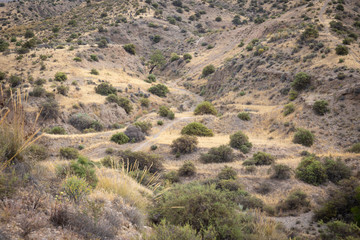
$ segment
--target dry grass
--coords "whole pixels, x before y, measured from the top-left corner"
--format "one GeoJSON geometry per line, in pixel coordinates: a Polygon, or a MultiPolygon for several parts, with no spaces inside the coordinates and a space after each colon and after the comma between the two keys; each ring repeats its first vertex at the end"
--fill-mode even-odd
{"type": "Polygon", "coordinates": [[[152,191],[142,186],[133,179],[125,174],[124,172],[120,172],[114,169],[99,168],[101,169],[97,169],[97,175],[99,180],[97,186],[96,190],[106,192],[111,199],[113,197],[112,193],[120,196],[131,204],[142,210],[145,210],[149,203],[148,197],[153,195],[152,191]]]}

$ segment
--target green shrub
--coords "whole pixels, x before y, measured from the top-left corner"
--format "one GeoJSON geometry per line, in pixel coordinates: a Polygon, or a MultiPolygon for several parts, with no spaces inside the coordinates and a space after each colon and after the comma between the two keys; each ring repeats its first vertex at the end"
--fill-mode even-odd
{"type": "Polygon", "coordinates": [[[284,201],[280,201],[277,206],[276,208],[278,212],[282,212],[293,211],[300,212],[298,211],[304,208],[308,209],[309,207],[310,202],[309,201],[306,194],[300,190],[296,190],[291,193],[290,194],[284,201]]]}
{"type": "Polygon", "coordinates": [[[118,154],[121,160],[120,160],[124,165],[125,168],[130,167],[128,168],[133,168],[136,164],[140,170],[148,169],[150,173],[154,173],[162,170],[163,168],[162,162],[164,161],[162,157],[155,154],[150,154],[143,152],[133,152],[129,150],[124,150],[126,151],[120,151],[119,154],[118,154]]]}
{"type": "Polygon", "coordinates": [[[108,156],[104,157],[104,158],[100,160],[100,162],[102,165],[103,166],[107,168],[114,168],[115,166],[115,161],[112,157],[108,156]]]}
{"type": "Polygon", "coordinates": [[[95,87],[95,92],[98,94],[105,96],[107,96],[111,94],[115,94],[116,96],[116,88],[114,88],[111,84],[107,83],[103,83],[99,84],[99,85],[95,87]]]}
{"type": "MultiPolygon", "coordinates": [[[[236,191],[241,190],[241,185],[235,180],[230,178],[229,180],[220,180],[217,182],[216,189],[232,191],[236,191]]],[[[234,176],[236,177],[236,173],[234,176]]]]}
{"type": "Polygon", "coordinates": [[[187,53],[183,55],[183,59],[186,61],[187,60],[191,60],[192,59],[192,55],[188,53],[187,53]]]}
{"type": "Polygon", "coordinates": [[[292,89],[291,89],[289,93],[289,100],[291,101],[295,100],[298,96],[298,92],[292,89]]]}
{"type": "Polygon", "coordinates": [[[289,115],[295,111],[295,105],[292,103],[288,103],[290,104],[286,104],[283,109],[283,112],[284,116],[288,116],[289,115]]]}
{"type": "Polygon", "coordinates": [[[348,150],[348,152],[356,153],[360,153],[360,142],[358,143],[356,143],[351,146],[348,150]]]}
{"type": "Polygon", "coordinates": [[[324,100],[319,100],[314,103],[313,108],[314,112],[319,115],[324,115],[328,112],[330,111],[328,107],[328,102],[324,100]]]}
{"type": "Polygon", "coordinates": [[[22,80],[19,76],[13,75],[11,75],[9,79],[9,83],[10,87],[14,88],[15,87],[19,86],[22,82],[22,80]]]}
{"type": "Polygon", "coordinates": [[[166,97],[167,93],[169,93],[169,91],[167,87],[168,86],[166,86],[162,84],[158,84],[153,86],[152,86],[147,90],[151,93],[160,97],[166,97]]]}
{"type": "Polygon", "coordinates": [[[244,239],[244,234],[243,229],[245,228],[249,220],[247,219],[237,210],[238,208],[235,202],[228,198],[227,192],[215,189],[215,186],[211,186],[195,184],[187,184],[185,185],[178,185],[161,195],[150,212],[151,219],[155,222],[159,222],[163,219],[166,219],[170,224],[179,225],[183,225],[188,224],[198,232],[203,233],[208,232],[211,228],[216,236],[209,239],[239,239],[244,239]],[[205,209],[200,212],[199,209],[205,209]]]}
{"type": "Polygon", "coordinates": [[[153,74],[149,74],[146,81],[147,82],[151,83],[152,82],[156,82],[156,76],[153,74]]]}
{"type": "Polygon", "coordinates": [[[42,87],[41,86],[38,86],[34,87],[32,92],[29,93],[30,96],[37,97],[41,97],[45,95],[46,94],[46,90],[42,87]]]}
{"type": "Polygon", "coordinates": [[[348,55],[349,53],[349,48],[346,46],[342,45],[338,45],[335,50],[336,50],[336,54],[341,56],[348,55]]]}
{"type": "Polygon", "coordinates": [[[238,149],[242,152],[244,153],[248,153],[251,149],[252,148],[252,144],[249,142],[249,138],[243,132],[239,131],[231,135],[230,136],[230,146],[236,149],[238,149]]]}
{"type": "Polygon", "coordinates": [[[242,120],[245,121],[250,121],[251,120],[250,115],[250,114],[246,112],[242,112],[238,114],[237,117],[242,120]]]}
{"type": "Polygon", "coordinates": [[[124,50],[129,53],[133,55],[137,54],[136,53],[135,46],[134,44],[127,44],[123,46],[124,50]]]}
{"type": "Polygon", "coordinates": [[[176,53],[172,53],[170,59],[171,63],[172,62],[176,61],[180,59],[180,56],[176,53]]]}
{"type": "Polygon", "coordinates": [[[187,154],[196,151],[198,141],[196,137],[192,136],[184,135],[186,136],[182,136],[174,140],[173,141],[170,147],[171,147],[173,153],[187,154]]]}
{"type": "Polygon", "coordinates": [[[114,94],[109,94],[106,99],[108,102],[112,102],[116,103],[116,104],[124,109],[127,114],[131,113],[131,112],[133,108],[131,103],[129,99],[125,97],[118,97],[118,96],[114,94]]]}
{"type": "Polygon", "coordinates": [[[204,136],[212,136],[214,135],[211,129],[209,129],[205,126],[202,124],[198,122],[194,122],[187,125],[181,130],[181,134],[186,135],[204,136]]]}
{"type": "Polygon", "coordinates": [[[57,72],[55,75],[55,81],[63,82],[67,80],[67,75],[63,72],[57,72]]]}
{"type": "Polygon", "coordinates": [[[0,39],[0,52],[3,52],[8,49],[9,45],[9,44],[5,39],[1,38],[0,39]]]}
{"type": "Polygon", "coordinates": [[[141,106],[148,108],[150,105],[150,100],[147,98],[141,98],[140,100],[141,106]]]}
{"type": "Polygon", "coordinates": [[[48,149],[41,145],[36,144],[32,144],[29,148],[29,156],[30,158],[35,160],[36,161],[42,161],[47,159],[49,155],[48,153],[48,149]]]}
{"type": "Polygon", "coordinates": [[[319,185],[323,183],[327,180],[326,170],[324,166],[322,164],[315,156],[311,155],[312,156],[304,157],[298,166],[295,172],[297,178],[309,184],[315,185],[315,186],[319,185]]]}
{"type": "Polygon", "coordinates": [[[81,62],[83,60],[79,57],[75,57],[73,60],[76,62],[81,62]]]}
{"type": "Polygon", "coordinates": [[[194,164],[192,162],[188,161],[186,162],[179,168],[178,172],[179,176],[187,176],[185,177],[194,176],[196,173],[196,168],[194,164]]]}
{"type": "Polygon", "coordinates": [[[59,113],[59,106],[55,99],[50,99],[46,101],[42,103],[41,103],[40,107],[41,113],[40,113],[43,118],[46,119],[56,119],[59,113]]]}
{"type": "Polygon", "coordinates": [[[330,157],[326,157],[328,158],[325,158],[324,165],[326,173],[326,174],[329,180],[335,183],[338,183],[340,180],[350,178],[351,174],[351,170],[345,163],[340,160],[342,159],[337,159],[336,161],[330,157]]]}
{"type": "Polygon", "coordinates": [[[221,170],[217,176],[218,179],[223,180],[232,180],[230,179],[235,180],[237,177],[237,173],[235,169],[231,167],[227,166],[223,166],[225,167],[221,169],[221,170]]]}
{"type": "Polygon", "coordinates": [[[215,68],[214,65],[209,65],[205,67],[202,72],[203,77],[205,77],[215,72],[215,68]]]}
{"type": "Polygon", "coordinates": [[[183,226],[179,226],[167,224],[165,220],[164,220],[158,225],[153,226],[153,230],[152,234],[148,237],[145,239],[152,240],[202,240],[201,236],[198,236],[196,231],[193,229],[187,224],[183,226]]]}
{"type": "Polygon", "coordinates": [[[168,107],[164,106],[160,106],[158,114],[162,117],[166,117],[172,120],[172,118],[173,120],[175,116],[174,114],[168,107]]]}
{"type": "Polygon", "coordinates": [[[200,159],[201,162],[206,163],[213,163],[230,162],[234,161],[234,158],[233,149],[226,145],[220,145],[222,146],[212,148],[205,154],[201,154],[200,159]]]}
{"type": "Polygon", "coordinates": [[[305,41],[317,38],[319,35],[318,30],[311,26],[312,27],[307,27],[304,32],[303,32],[301,36],[301,40],[304,40],[305,41]]]}
{"type": "Polygon", "coordinates": [[[321,239],[324,240],[334,240],[332,239],[340,240],[344,240],[359,239],[360,237],[360,228],[354,223],[349,223],[349,224],[342,221],[335,220],[327,223],[324,230],[321,234],[321,239]]]}
{"type": "Polygon", "coordinates": [[[62,95],[66,96],[69,90],[69,87],[64,85],[61,85],[57,87],[57,92],[62,95]]]}
{"type": "Polygon", "coordinates": [[[302,72],[300,72],[296,74],[293,83],[292,81],[292,86],[294,89],[299,91],[302,90],[306,89],[311,83],[311,76],[309,74],[302,72]]]}
{"type": "Polygon", "coordinates": [[[95,172],[95,166],[94,162],[93,162],[88,159],[84,157],[79,157],[77,161],[72,161],[69,168],[70,170],[69,174],[70,173],[71,175],[75,175],[86,180],[87,183],[93,188],[95,188],[97,184],[98,180],[98,179],[95,172]]]}
{"type": "Polygon", "coordinates": [[[62,127],[60,126],[56,126],[52,128],[48,131],[49,134],[62,135],[66,134],[66,130],[62,127]]]}
{"type": "Polygon", "coordinates": [[[93,68],[93,70],[92,68],[90,74],[95,75],[99,75],[99,74],[98,70],[93,68]]]}
{"type": "Polygon", "coordinates": [[[159,120],[158,122],[157,120],[157,125],[162,126],[163,125],[163,121],[159,120]]]}
{"type": "Polygon", "coordinates": [[[87,129],[93,129],[97,131],[101,131],[103,128],[102,124],[88,115],[86,114],[79,113],[71,116],[70,115],[69,122],[69,123],[77,129],[81,131],[83,131],[87,129]]]}
{"type": "Polygon", "coordinates": [[[180,181],[179,175],[177,171],[171,171],[163,175],[163,178],[171,183],[176,183],[180,181]]]}
{"type": "Polygon", "coordinates": [[[275,157],[270,154],[263,152],[258,152],[254,154],[253,155],[252,159],[248,160],[243,163],[245,165],[254,165],[258,166],[263,165],[270,165],[274,163],[275,161],[275,157]]]}
{"type": "Polygon", "coordinates": [[[93,54],[90,55],[90,60],[93,61],[94,61],[98,62],[99,60],[97,55],[93,54]]]}
{"type": "Polygon", "coordinates": [[[304,146],[305,146],[309,147],[313,145],[315,136],[308,130],[302,128],[298,128],[296,133],[295,134],[293,138],[293,143],[300,144],[304,146]]]}
{"type": "Polygon", "coordinates": [[[150,122],[144,121],[138,121],[134,123],[134,127],[135,126],[141,129],[141,131],[145,134],[149,135],[150,131],[152,127],[152,124],[150,122]]]}
{"type": "Polygon", "coordinates": [[[272,179],[276,179],[281,180],[289,179],[291,176],[291,168],[288,166],[284,164],[275,164],[272,166],[272,170],[273,174],[271,176],[272,179]]]}
{"type": "Polygon", "coordinates": [[[117,133],[113,135],[112,136],[110,140],[116,143],[122,145],[120,144],[125,144],[129,142],[129,137],[122,132],[118,132],[120,133],[117,133]]]}
{"type": "Polygon", "coordinates": [[[76,202],[74,203],[79,203],[84,197],[90,193],[90,189],[88,186],[87,182],[83,179],[76,176],[72,176],[64,180],[63,185],[62,184],[63,191],[70,200],[76,202]]]}
{"type": "Polygon", "coordinates": [[[196,115],[201,115],[208,114],[217,115],[217,112],[215,108],[210,102],[206,101],[205,101],[196,106],[194,113],[196,115]]]}
{"type": "Polygon", "coordinates": [[[79,157],[79,153],[77,149],[70,147],[62,147],[64,148],[60,148],[60,156],[65,159],[77,159],[79,157]]]}

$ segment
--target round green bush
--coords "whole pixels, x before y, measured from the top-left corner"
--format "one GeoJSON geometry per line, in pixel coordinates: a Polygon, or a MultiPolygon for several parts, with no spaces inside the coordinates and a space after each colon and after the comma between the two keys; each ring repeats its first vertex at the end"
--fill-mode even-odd
{"type": "Polygon", "coordinates": [[[336,54],[341,56],[348,55],[349,53],[349,48],[346,46],[342,45],[338,45],[335,50],[336,50],[336,54]]]}
{"type": "Polygon", "coordinates": [[[198,122],[195,122],[191,123],[186,126],[181,130],[181,134],[187,135],[204,136],[212,136],[214,135],[211,129],[209,129],[205,126],[202,124],[198,122]]]}
{"type": "Polygon", "coordinates": [[[316,114],[321,115],[321,116],[326,114],[326,113],[330,111],[328,107],[328,102],[324,100],[319,100],[315,102],[313,106],[313,109],[316,114]]]}
{"type": "Polygon", "coordinates": [[[149,74],[146,81],[150,83],[152,82],[156,82],[156,76],[153,74],[149,74]]]}
{"type": "Polygon", "coordinates": [[[355,143],[353,146],[348,149],[348,152],[356,153],[360,153],[360,141],[359,143],[355,143]]]}
{"type": "Polygon", "coordinates": [[[186,60],[191,60],[192,59],[192,55],[188,53],[187,53],[183,55],[183,59],[186,60]]]}
{"type": "Polygon", "coordinates": [[[171,147],[173,153],[187,154],[196,151],[197,146],[198,142],[197,138],[194,136],[190,136],[186,135],[178,138],[173,141],[170,147],[171,147]]]}
{"type": "Polygon", "coordinates": [[[214,65],[209,65],[205,67],[202,72],[202,75],[205,77],[215,72],[215,68],[214,65]]]}
{"type": "Polygon", "coordinates": [[[197,105],[197,106],[194,111],[195,116],[196,115],[200,115],[209,114],[216,115],[217,113],[216,109],[215,108],[210,102],[206,101],[205,101],[197,105]]]}
{"type": "Polygon", "coordinates": [[[77,149],[70,147],[62,147],[64,148],[60,148],[60,154],[61,158],[68,159],[75,159],[79,157],[79,153],[77,149]]]}
{"type": "Polygon", "coordinates": [[[242,120],[245,121],[250,121],[251,119],[250,115],[248,115],[250,114],[246,112],[242,112],[238,114],[237,117],[242,120]]]}
{"type": "Polygon", "coordinates": [[[302,90],[306,89],[311,83],[311,76],[308,74],[304,72],[300,72],[296,74],[293,83],[292,81],[292,86],[294,89],[299,91],[302,90]]]}
{"type": "Polygon", "coordinates": [[[113,135],[112,136],[110,140],[116,143],[122,145],[120,144],[125,144],[129,142],[129,137],[122,132],[118,132],[120,133],[117,133],[113,135]]]}
{"type": "Polygon", "coordinates": [[[63,82],[67,80],[67,75],[63,72],[57,72],[55,75],[55,81],[58,81],[63,82]]]}
{"type": "Polygon", "coordinates": [[[242,152],[244,153],[248,153],[251,149],[252,148],[252,144],[249,141],[249,139],[247,135],[240,131],[239,131],[231,135],[230,136],[230,146],[233,148],[238,149],[242,152]]]}
{"type": "Polygon", "coordinates": [[[205,154],[201,154],[200,159],[201,162],[204,163],[213,163],[230,162],[234,161],[234,158],[233,149],[231,148],[227,145],[220,145],[222,146],[212,148],[205,154]]]}
{"type": "Polygon", "coordinates": [[[84,197],[90,193],[90,189],[86,181],[82,178],[80,178],[76,176],[71,176],[63,181],[62,187],[63,191],[68,198],[76,203],[80,202],[84,197]]]}
{"type": "Polygon", "coordinates": [[[152,86],[147,90],[151,93],[160,97],[166,97],[167,93],[169,93],[169,89],[165,85],[161,84],[157,84],[157,85],[152,86]]]}
{"type": "MultiPolygon", "coordinates": [[[[275,157],[270,154],[263,152],[258,152],[254,154],[251,160],[249,161],[254,165],[258,165],[256,166],[263,165],[270,165],[274,163],[275,161],[275,157]]],[[[247,164],[250,165],[252,164],[247,164]]]]}
{"type": "Polygon", "coordinates": [[[160,106],[158,113],[161,117],[166,117],[170,119],[171,120],[173,120],[175,116],[175,115],[168,107],[164,106],[160,106]]]}
{"type": "Polygon", "coordinates": [[[235,180],[237,177],[237,173],[235,169],[231,167],[227,166],[223,166],[225,167],[221,169],[221,170],[217,176],[218,179],[223,180],[232,180],[230,179],[235,180]]]}
{"type": "Polygon", "coordinates": [[[311,155],[302,159],[296,170],[296,178],[300,179],[300,180],[305,182],[316,186],[321,184],[324,183],[327,179],[326,170],[324,166],[322,164],[315,156],[311,155]]]}
{"type": "Polygon", "coordinates": [[[347,179],[350,178],[351,174],[351,169],[340,159],[334,160],[334,159],[330,157],[326,157],[324,161],[324,165],[328,179],[333,182],[336,183],[343,179],[347,179]]]}
{"type": "Polygon", "coordinates": [[[313,145],[315,137],[310,131],[302,128],[298,128],[296,133],[295,134],[293,138],[293,143],[300,144],[304,146],[305,146],[309,147],[313,145]]]}
{"type": "Polygon", "coordinates": [[[179,176],[194,176],[196,173],[196,168],[194,164],[192,162],[188,161],[186,162],[179,168],[178,172],[179,176]]]}
{"type": "Polygon", "coordinates": [[[107,83],[103,83],[99,84],[99,85],[95,87],[95,91],[96,93],[104,96],[108,96],[108,95],[112,94],[116,95],[116,88],[114,88],[111,84],[107,83]]]}
{"type": "Polygon", "coordinates": [[[50,129],[48,133],[58,135],[62,135],[66,134],[66,130],[62,127],[60,126],[56,126],[54,127],[51,129],[50,129]]]}
{"type": "Polygon", "coordinates": [[[285,105],[283,109],[283,112],[284,116],[288,116],[289,115],[295,111],[295,105],[292,103],[288,103],[290,104],[285,105]]]}
{"type": "Polygon", "coordinates": [[[137,54],[136,53],[135,46],[134,44],[127,44],[123,46],[124,50],[129,53],[133,55],[137,54]]]}

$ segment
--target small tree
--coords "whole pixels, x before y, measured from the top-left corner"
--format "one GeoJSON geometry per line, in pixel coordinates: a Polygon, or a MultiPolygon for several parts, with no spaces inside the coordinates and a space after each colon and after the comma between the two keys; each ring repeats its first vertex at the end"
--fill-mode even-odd
{"type": "Polygon", "coordinates": [[[166,59],[165,58],[160,50],[155,50],[151,56],[150,57],[149,63],[150,67],[150,71],[149,73],[151,74],[155,68],[156,66],[161,67],[166,63],[166,59]]]}

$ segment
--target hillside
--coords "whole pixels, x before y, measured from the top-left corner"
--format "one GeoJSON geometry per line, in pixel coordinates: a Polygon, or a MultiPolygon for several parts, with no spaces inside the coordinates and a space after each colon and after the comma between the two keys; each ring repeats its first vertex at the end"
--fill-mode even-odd
{"type": "Polygon", "coordinates": [[[139,0],[60,0],[54,1],[23,0],[0,3],[0,171],[0,239],[261,239],[360,239],[359,207],[360,79],[360,3],[356,0],[139,0]]]}

